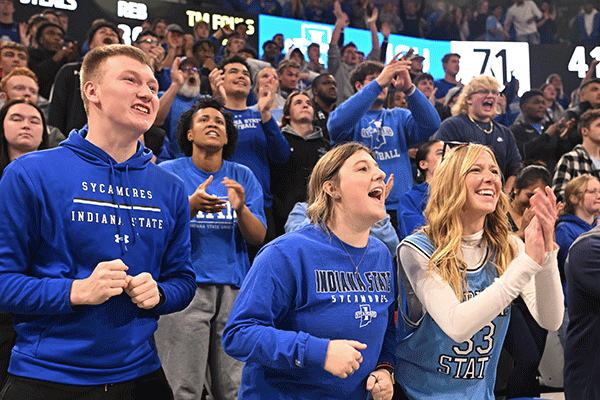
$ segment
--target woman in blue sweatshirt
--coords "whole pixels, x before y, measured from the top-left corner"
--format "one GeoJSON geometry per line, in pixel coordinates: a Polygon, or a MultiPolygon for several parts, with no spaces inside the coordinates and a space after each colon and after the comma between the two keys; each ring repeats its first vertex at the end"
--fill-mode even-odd
{"type": "Polygon", "coordinates": [[[382,242],[369,236],[369,227],[385,216],[384,202],[387,191],[383,173],[379,168],[370,149],[353,141],[331,150],[315,166],[309,184],[309,207],[307,212],[313,223],[297,231],[283,235],[263,248],[257,257],[241,289],[223,334],[223,346],[227,353],[245,362],[239,397],[245,399],[365,399],[370,390],[375,399],[391,400],[393,392],[393,381],[395,341],[394,306],[395,285],[391,254],[382,242]]]}

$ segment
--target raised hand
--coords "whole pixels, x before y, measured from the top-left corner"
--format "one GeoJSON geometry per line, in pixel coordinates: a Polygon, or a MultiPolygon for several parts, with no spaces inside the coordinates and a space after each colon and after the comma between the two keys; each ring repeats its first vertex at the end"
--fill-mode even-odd
{"type": "Polygon", "coordinates": [[[543,189],[537,188],[530,200],[531,209],[535,217],[537,217],[539,223],[542,231],[544,242],[544,247],[546,252],[554,250],[554,227],[558,217],[556,198],[551,188],[547,186],[543,189]]]}
{"type": "Polygon", "coordinates": [[[228,194],[228,198],[232,208],[239,214],[245,205],[245,189],[239,183],[234,180],[224,177],[222,184],[227,187],[228,194]]]}
{"type": "Polygon", "coordinates": [[[172,83],[174,83],[179,86],[183,85],[185,81],[185,76],[183,72],[179,68],[182,61],[180,57],[176,57],[173,62],[171,68],[171,73],[170,71],[171,79],[172,83]]]}
{"type": "Polygon", "coordinates": [[[227,95],[225,89],[223,85],[224,79],[223,71],[217,68],[215,68],[210,72],[209,77],[209,82],[210,82],[213,95],[221,97],[226,103],[227,100],[227,95]]]}
{"type": "Polygon", "coordinates": [[[544,261],[545,257],[545,247],[544,236],[542,232],[542,228],[539,221],[537,216],[534,216],[529,224],[525,230],[525,253],[531,257],[534,261],[540,265],[542,265],[544,261]]]}
{"type": "Polygon", "coordinates": [[[258,95],[258,100],[256,106],[258,111],[263,112],[270,111],[273,105],[277,88],[274,76],[270,76],[265,80],[263,85],[259,87],[258,95]]]}
{"type": "Polygon", "coordinates": [[[405,59],[412,54],[414,50],[410,49],[405,55],[398,60],[397,58],[403,53],[396,54],[390,62],[384,67],[382,71],[376,79],[381,87],[386,87],[391,84],[392,84],[399,90],[405,91],[411,88],[412,83],[409,72],[411,61],[405,59]]]}
{"type": "Polygon", "coordinates": [[[324,367],[325,370],[338,377],[342,378],[346,378],[359,368],[363,358],[359,350],[363,350],[366,349],[367,345],[353,340],[330,340],[328,347],[324,367]]]}

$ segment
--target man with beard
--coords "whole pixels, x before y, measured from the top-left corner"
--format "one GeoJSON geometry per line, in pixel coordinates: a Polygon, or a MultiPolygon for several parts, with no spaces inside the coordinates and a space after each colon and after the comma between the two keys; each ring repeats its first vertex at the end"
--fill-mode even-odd
{"type": "Polygon", "coordinates": [[[199,73],[200,65],[196,59],[192,57],[188,57],[182,61],[176,58],[171,69],[171,75],[172,83],[168,90],[164,92],[159,92],[160,102],[159,110],[154,125],[161,126],[166,131],[165,145],[169,153],[167,157],[163,154],[161,158],[177,158],[185,156],[180,150],[177,143],[176,132],[177,124],[181,115],[197,102],[197,98],[200,93],[200,80],[199,73]]]}
{"type": "MultiPolygon", "coordinates": [[[[79,74],[83,60],[63,65],[57,74],[51,91],[52,95],[50,101],[48,124],[56,127],[67,136],[72,129],[81,129],[87,122],[87,118],[81,94],[79,74]]],[[[113,44],[121,43],[117,27],[105,20],[100,20],[90,28],[87,35],[90,50],[95,48],[113,44]]]]}
{"type": "Polygon", "coordinates": [[[314,125],[322,129],[323,136],[326,140],[330,141],[329,132],[327,129],[327,122],[330,114],[335,108],[335,104],[337,100],[337,91],[336,82],[334,76],[325,72],[314,79],[311,87],[313,96],[314,119],[314,125]]]}
{"type": "Polygon", "coordinates": [[[29,48],[29,68],[35,73],[39,80],[40,84],[40,93],[43,97],[48,98],[50,94],[52,83],[60,68],[65,64],[76,60],[78,56],[77,42],[72,42],[63,48],[65,32],[59,25],[48,22],[41,25],[38,29],[36,35],[36,40],[40,45],[36,48],[29,48]]]}
{"type": "MultiPolygon", "coordinates": [[[[402,57],[399,61],[395,58],[385,66],[379,62],[365,61],[355,68],[350,78],[350,82],[357,93],[338,106],[331,114],[328,123],[332,144],[354,140],[363,143],[373,151],[380,168],[389,176],[394,176],[394,186],[386,200],[386,209],[396,230],[397,220],[396,213],[400,196],[412,188],[413,182],[409,157],[407,151],[408,147],[428,139],[440,127],[440,117],[427,98],[412,84],[408,70],[411,62],[402,57]],[[401,108],[383,109],[390,83],[405,93],[410,110],[401,108]]],[[[406,56],[407,58],[413,53],[410,49],[406,56]]]]}
{"type": "Polygon", "coordinates": [[[542,121],[546,112],[546,107],[543,93],[539,90],[535,89],[524,93],[520,100],[520,104],[521,113],[514,123],[509,128],[514,136],[520,153],[523,160],[528,162],[535,161],[541,161],[547,166],[548,170],[552,173],[560,156],[569,148],[569,141],[566,134],[573,122],[567,126],[560,128],[564,120],[561,120],[551,125],[543,126],[542,121]]]}

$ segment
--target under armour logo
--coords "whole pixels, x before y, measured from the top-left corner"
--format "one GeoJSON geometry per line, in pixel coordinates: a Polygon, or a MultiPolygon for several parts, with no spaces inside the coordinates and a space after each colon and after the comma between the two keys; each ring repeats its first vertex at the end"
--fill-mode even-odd
{"type": "Polygon", "coordinates": [[[368,305],[360,305],[360,311],[355,312],[355,319],[360,319],[360,327],[363,327],[369,324],[372,320],[372,319],[377,317],[377,312],[371,310],[371,306],[367,304],[368,305]]]}
{"type": "Polygon", "coordinates": [[[115,234],[115,242],[118,243],[122,241],[123,242],[126,244],[129,244],[129,237],[128,235],[124,235],[122,238],[119,234],[115,234]]]}

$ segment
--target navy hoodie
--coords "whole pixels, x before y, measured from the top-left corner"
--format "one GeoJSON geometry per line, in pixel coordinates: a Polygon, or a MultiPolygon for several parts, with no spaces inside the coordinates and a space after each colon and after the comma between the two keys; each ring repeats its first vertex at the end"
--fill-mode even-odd
{"type": "Polygon", "coordinates": [[[9,372],[15,375],[61,383],[82,385],[114,383],[136,378],[158,370],[160,363],[152,337],[157,325],[158,316],[184,309],[193,297],[196,286],[190,255],[189,203],[182,182],[150,162],[151,152],[140,144],[137,153],[124,163],[118,163],[105,152],[85,139],[86,128],[73,132],[59,148],[27,154],[13,161],[5,170],[0,185],[0,310],[16,314],[14,324],[18,337],[11,356],[9,372]],[[99,305],[71,306],[70,291],[73,280],[88,278],[99,262],[121,259],[129,268],[127,274],[133,276],[148,271],[158,283],[165,299],[154,310],[139,309],[124,292],[99,305]]]}

